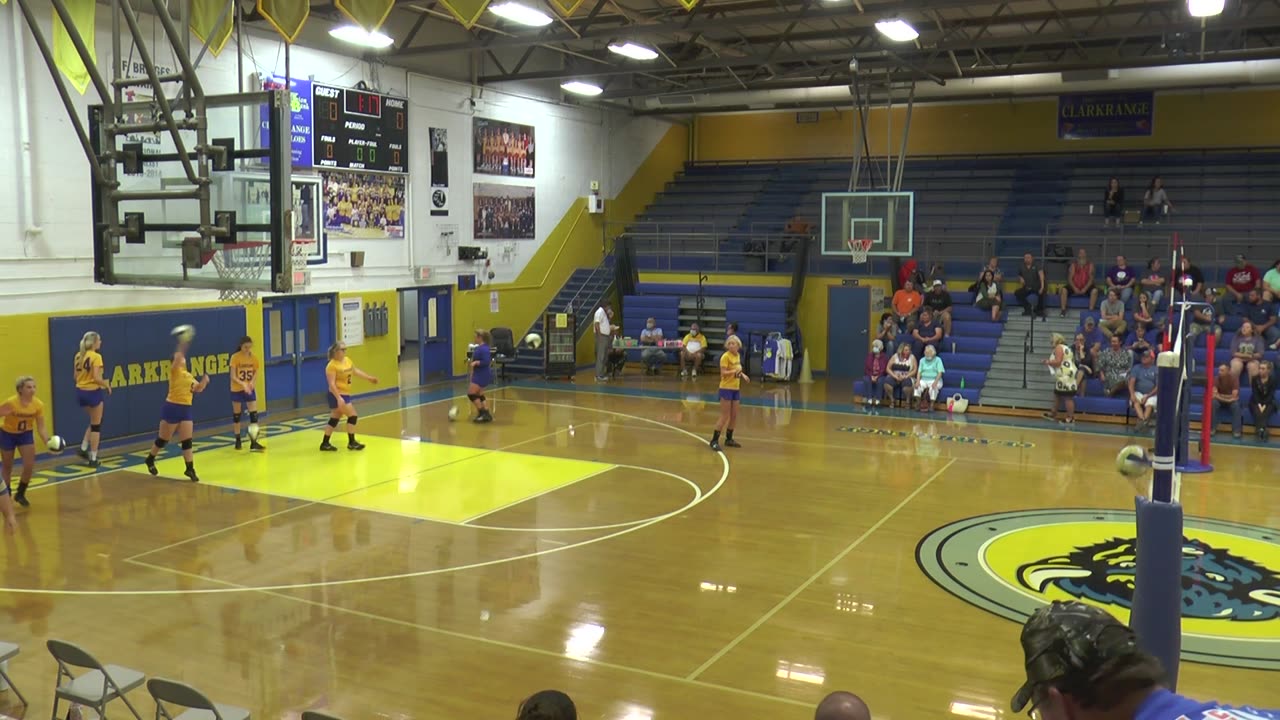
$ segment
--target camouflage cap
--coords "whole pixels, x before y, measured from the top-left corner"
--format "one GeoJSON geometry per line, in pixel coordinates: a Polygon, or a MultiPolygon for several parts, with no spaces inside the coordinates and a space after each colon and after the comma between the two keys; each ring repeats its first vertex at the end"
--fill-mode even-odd
{"type": "Polygon", "coordinates": [[[1052,684],[1068,690],[1086,683],[1102,664],[1113,658],[1140,653],[1134,632],[1104,610],[1079,602],[1054,601],[1036,611],[1023,626],[1021,641],[1025,656],[1026,681],[1013,697],[1011,707],[1016,714],[1028,705],[1039,688],[1052,684]]]}

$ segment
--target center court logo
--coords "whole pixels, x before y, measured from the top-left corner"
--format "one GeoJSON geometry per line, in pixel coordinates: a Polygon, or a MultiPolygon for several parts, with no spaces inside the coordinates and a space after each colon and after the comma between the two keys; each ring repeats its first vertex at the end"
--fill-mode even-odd
{"type": "MultiPolygon", "coordinates": [[[[1081,509],[1020,511],[984,515],[951,523],[929,533],[917,546],[917,563],[927,576],[948,592],[986,611],[1020,623],[1042,605],[1054,600],[1079,600],[1102,607],[1127,623],[1132,600],[1135,569],[1135,528],[1133,512],[1081,509]]],[[[1280,532],[1257,526],[1188,517],[1182,551],[1183,660],[1280,671],[1280,532]]]]}

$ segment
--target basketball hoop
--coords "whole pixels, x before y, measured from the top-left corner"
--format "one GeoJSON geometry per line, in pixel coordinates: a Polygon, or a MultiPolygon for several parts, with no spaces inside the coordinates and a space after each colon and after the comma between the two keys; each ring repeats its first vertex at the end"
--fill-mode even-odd
{"type": "MultiPolygon", "coordinates": [[[[200,249],[197,238],[186,241],[200,254],[198,268],[212,262],[219,277],[249,284],[260,279],[270,266],[271,252],[269,243],[252,241],[219,245],[209,250],[200,249]]],[[[286,272],[290,273],[293,292],[305,287],[308,281],[307,262],[314,240],[292,240],[290,247],[290,258],[286,272]]],[[[243,287],[222,289],[219,296],[222,301],[246,305],[257,303],[259,290],[243,287]]]]}
{"type": "Polygon", "coordinates": [[[851,253],[853,264],[866,264],[868,260],[868,254],[873,243],[872,239],[867,238],[865,239],[850,239],[847,243],[851,253]]]}

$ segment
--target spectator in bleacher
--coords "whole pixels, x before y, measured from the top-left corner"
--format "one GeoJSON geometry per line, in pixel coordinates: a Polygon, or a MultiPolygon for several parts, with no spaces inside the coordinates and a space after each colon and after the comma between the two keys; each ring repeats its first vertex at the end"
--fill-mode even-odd
{"type": "Polygon", "coordinates": [[[521,703],[518,709],[517,720],[577,720],[576,708],[569,696],[562,692],[555,690],[544,690],[532,695],[521,703]]]}
{"type": "Polygon", "coordinates": [[[1125,319],[1125,306],[1120,297],[1120,291],[1113,288],[1107,292],[1107,299],[1102,302],[1100,309],[1101,315],[1099,326],[1101,330],[1108,338],[1115,334],[1123,338],[1127,330],[1128,325],[1125,319]]]}
{"type": "Polygon", "coordinates": [[[1134,293],[1138,278],[1135,270],[1127,265],[1127,258],[1123,255],[1117,255],[1116,264],[1107,270],[1106,280],[1108,289],[1116,289],[1120,291],[1120,299],[1127,306],[1134,293]]]}
{"type": "Polygon", "coordinates": [[[707,338],[701,333],[699,323],[691,323],[690,332],[683,338],[683,346],[680,353],[681,378],[687,376],[690,372],[688,366],[692,365],[692,376],[696,378],[699,370],[705,359],[708,346],[707,338]]]}
{"type": "Polygon", "coordinates": [[[1263,358],[1263,339],[1255,334],[1255,328],[1251,322],[1245,321],[1235,335],[1231,348],[1230,372],[1237,378],[1246,370],[1250,379],[1257,375],[1263,358]]]}
{"type": "Polygon", "coordinates": [[[1075,422],[1074,416],[1075,406],[1074,398],[1078,391],[1079,379],[1072,348],[1068,347],[1065,339],[1060,333],[1052,333],[1051,338],[1052,351],[1050,357],[1042,362],[1051,369],[1054,377],[1054,402],[1049,419],[1057,422],[1059,405],[1063,404],[1066,415],[1064,422],[1069,425],[1075,422]]]}
{"type": "Polygon", "coordinates": [[[864,369],[866,393],[865,398],[868,404],[875,406],[880,405],[884,392],[883,383],[887,372],[889,357],[884,351],[884,345],[881,340],[877,339],[872,342],[871,350],[864,363],[864,369]]]}
{"type": "Polygon", "coordinates": [[[1226,295],[1229,300],[1237,304],[1243,304],[1251,291],[1261,289],[1262,275],[1256,267],[1249,263],[1243,254],[1236,254],[1234,267],[1227,271],[1226,285],[1227,291],[1226,295]]]}
{"type": "Polygon", "coordinates": [[[814,720],[871,720],[871,715],[868,707],[864,701],[856,695],[843,691],[831,692],[820,702],[815,711],[814,720]]]}
{"type": "Polygon", "coordinates": [[[933,311],[934,319],[941,324],[945,335],[950,336],[952,325],[952,298],[942,280],[934,280],[930,289],[924,298],[924,306],[929,308],[933,311]]]}
{"type": "Polygon", "coordinates": [[[1273,302],[1280,302],[1280,259],[1278,259],[1263,277],[1263,283],[1264,295],[1269,295],[1268,301],[1273,302]]]}
{"type": "Polygon", "coordinates": [[[977,293],[984,282],[992,282],[998,285],[1003,282],[1003,274],[999,266],[999,258],[993,255],[989,260],[986,266],[982,268],[976,281],[968,289],[969,292],[977,293]],[[987,272],[991,273],[991,277],[989,281],[984,278],[987,272]]]}
{"type": "Polygon", "coordinates": [[[613,335],[617,332],[618,328],[612,324],[613,313],[610,301],[604,300],[595,312],[593,320],[593,330],[595,338],[596,375],[596,381],[607,381],[608,363],[612,342],[613,335]]]}
{"type": "Polygon", "coordinates": [[[1254,327],[1255,333],[1261,337],[1269,344],[1280,342],[1280,327],[1277,327],[1277,314],[1271,305],[1264,302],[1258,290],[1254,289],[1247,294],[1247,302],[1243,307],[1243,314],[1254,327]]]}
{"type": "Polygon", "coordinates": [[[647,374],[656,375],[661,373],[661,367],[665,361],[666,354],[662,347],[664,337],[662,329],[656,326],[656,319],[651,317],[646,319],[646,325],[640,334],[639,342],[642,348],[641,360],[647,374]]]}
{"type": "Polygon", "coordinates": [[[892,298],[892,306],[901,332],[913,328],[917,320],[917,314],[921,307],[923,300],[920,293],[916,291],[913,281],[907,280],[899,290],[895,292],[892,298]]]}
{"type": "Polygon", "coordinates": [[[935,262],[930,265],[930,269],[925,281],[930,287],[936,282],[941,282],[945,285],[946,280],[944,263],[940,262],[935,262]]]}
{"type": "Polygon", "coordinates": [[[883,314],[881,321],[880,330],[875,339],[879,340],[883,343],[886,353],[891,354],[895,351],[897,343],[896,341],[898,334],[898,325],[893,312],[883,314]]]}
{"type": "Polygon", "coordinates": [[[1155,419],[1155,410],[1157,403],[1158,373],[1157,369],[1154,365],[1154,354],[1150,352],[1144,352],[1141,356],[1141,363],[1130,370],[1128,384],[1131,403],[1138,421],[1137,429],[1142,430],[1149,426],[1155,419]]]}
{"type": "Polygon", "coordinates": [[[1180,268],[1174,275],[1176,279],[1175,291],[1195,297],[1202,297],[1205,291],[1205,281],[1203,273],[1190,260],[1184,253],[1180,260],[1180,268]]]}
{"type": "Polygon", "coordinates": [[[1047,289],[1044,272],[1041,266],[1035,262],[1034,256],[1028,252],[1023,255],[1023,263],[1019,270],[1019,278],[1020,286],[1015,292],[1015,296],[1024,309],[1023,316],[1029,316],[1033,314],[1029,298],[1032,294],[1037,297],[1037,303],[1035,307],[1035,315],[1043,318],[1045,314],[1045,293],[1047,289]]]}
{"type": "Polygon", "coordinates": [[[913,259],[907,259],[900,267],[898,273],[899,287],[905,287],[909,281],[918,287],[924,282],[924,273],[918,270],[919,266],[917,261],[913,259]]]}
{"type": "Polygon", "coordinates": [[[942,361],[933,345],[926,345],[922,357],[917,365],[914,389],[914,396],[921,400],[919,409],[924,412],[931,412],[943,387],[943,376],[946,371],[942,361]]]}
{"type": "Polygon", "coordinates": [[[1000,322],[1003,308],[1003,290],[990,269],[985,269],[974,287],[975,297],[975,306],[981,309],[990,311],[992,322],[1000,322]]]}
{"type": "Polygon", "coordinates": [[[1232,433],[1233,437],[1238,439],[1242,437],[1242,413],[1240,403],[1240,386],[1238,375],[1231,372],[1228,365],[1224,364],[1218,368],[1218,372],[1213,389],[1213,396],[1214,402],[1211,407],[1212,414],[1210,422],[1212,433],[1216,435],[1218,431],[1218,423],[1217,412],[1225,408],[1231,412],[1232,433]]]}
{"type": "Polygon", "coordinates": [[[1268,427],[1272,417],[1276,411],[1277,405],[1276,393],[1277,387],[1277,381],[1272,362],[1264,362],[1260,367],[1258,375],[1254,377],[1251,384],[1252,396],[1250,402],[1258,439],[1264,442],[1268,440],[1269,431],[1268,427]]]}
{"type": "Polygon", "coordinates": [[[1095,375],[1096,353],[1090,349],[1082,333],[1077,333],[1074,338],[1074,342],[1070,349],[1073,361],[1076,368],[1078,395],[1085,395],[1086,381],[1095,375]]]}
{"type": "Polygon", "coordinates": [[[1097,307],[1098,291],[1095,285],[1095,265],[1088,257],[1086,250],[1082,248],[1078,250],[1076,259],[1069,263],[1067,281],[1059,290],[1061,317],[1066,317],[1068,310],[1068,297],[1086,296],[1089,300],[1088,309],[1091,313],[1097,307]]]}
{"type": "Polygon", "coordinates": [[[1123,347],[1122,339],[1117,335],[1113,335],[1109,340],[1107,348],[1098,353],[1097,365],[1098,375],[1103,385],[1104,394],[1109,397],[1118,395],[1129,387],[1129,375],[1134,366],[1134,356],[1132,351],[1123,347]]]}
{"type": "Polygon", "coordinates": [[[913,353],[918,357],[923,357],[925,348],[930,347],[937,349],[944,337],[944,331],[942,326],[936,322],[932,309],[927,306],[921,309],[918,323],[911,333],[913,340],[913,353]]]}
{"type": "Polygon", "coordinates": [[[1104,197],[1104,228],[1113,222],[1118,227],[1122,224],[1124,212],[1124,192],[1117,177],[1112,177],[1109,182],[1104,197]]]}
{"type": "Polygon", "coordinates": [[[1141,280],[1141,288],[1150,295],[1153,307],[1158,308],[1161,304],[1167,280],[1162,271],[1160,258],[1152,258],[1148,263],[1146,275],[1141,280]]]}
{"type": "Polygon", "coordinates": [[[1173,207],[1164,188],[1162,178],[1157,176],[1152,179],[1148,189],[1144,194],[1142,218],[1140,222],[1151,222],[1160,223],[1165,215],[1172,211],[1173,207]]]}
{"type": "Polygon", "coordinates": [[[898,351],[889,361],[887,375],[883,385],[885,392],[891,401],[905,402],[912,389],[913,380],[917,367],[917,359],[912,355],[910,345],[904,343],[898,346],[898,351]]]}

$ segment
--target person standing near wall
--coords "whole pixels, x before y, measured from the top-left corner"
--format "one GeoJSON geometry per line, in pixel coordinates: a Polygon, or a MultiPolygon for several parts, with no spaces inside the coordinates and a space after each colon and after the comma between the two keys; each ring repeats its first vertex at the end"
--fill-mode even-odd
{"type": "Polygon", "coordinates": [[[595,339],[595,373],[597,382],[607,381],[607,364],[612,342],[612,337],[616,330],[611,321],[612,317],[612,310],[610,301],[606,299],[600,305],[595,312],[593,322],[593,328],[595,339]]]}

